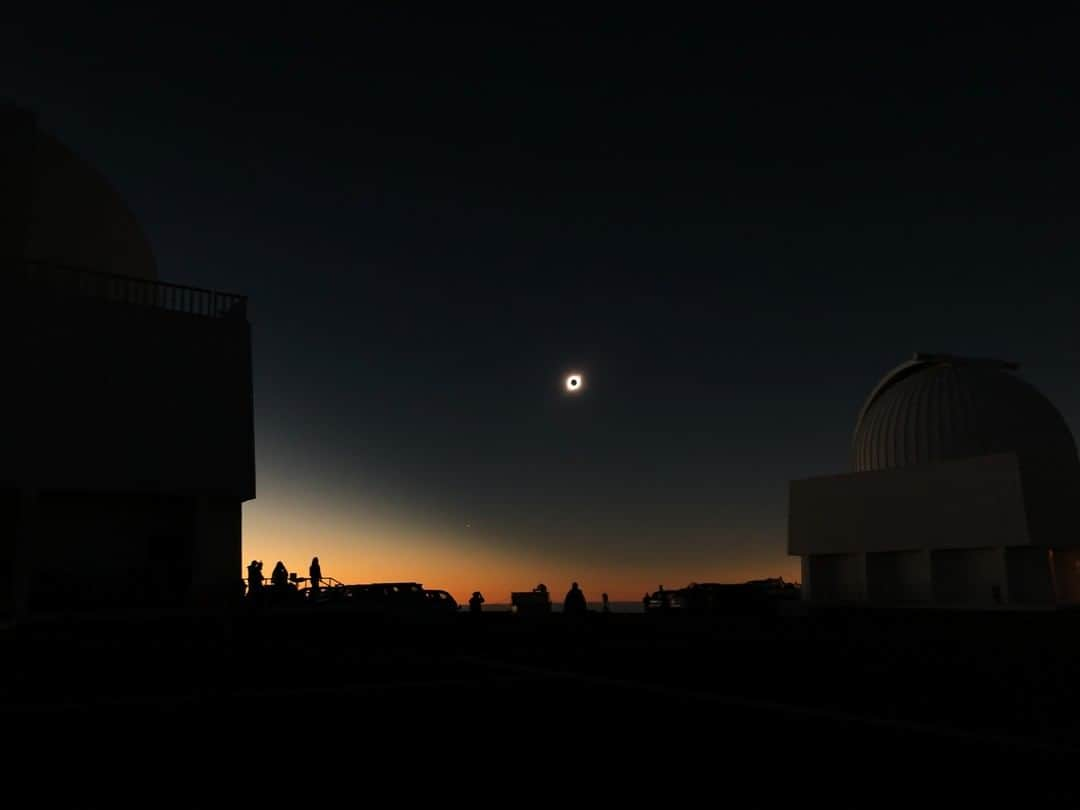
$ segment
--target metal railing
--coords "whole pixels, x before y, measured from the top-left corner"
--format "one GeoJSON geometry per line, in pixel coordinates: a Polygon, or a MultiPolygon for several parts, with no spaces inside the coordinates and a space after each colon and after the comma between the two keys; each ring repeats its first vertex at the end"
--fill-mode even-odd
{"type": "MultiPolygon", "coordinates": [[[[340,582],[334,578],[325,576],[320,578],[319,590],[325,589],[340,588],[344,587],[344,583],[340,582]]],[[[305,591],[312,590],[311,581],[309,577],[290,577],[290,582],[294,584],[298,587],[303,586],[300,590],[305,591]]]]}
{"type": "MultiPolygon", "coordinates": [[[[249,577],[244,579],[247,594],[260,590],[271,591],[282,586],[277,586],[268,578],[258,579],[258,584],[252,587],[252,581],[249,577]]],[[[288,578],[286,587],[290,586],[301,593],[312,590],[309,577],[299,577],[292,573],[288,578]]],[[[330,590],[345,587],[345,584],[331,577],[320,577],[320,590],[330,590]]]]}
{"type": "Polygon", "coordinates": [[[67,266],[35,261],[27,261],[20,265],[21,273],[15,272],[21,281],[36,288],[43,288],[59,294],[98,299],[204,317],[246,319],[247,296],[67,266]]]}

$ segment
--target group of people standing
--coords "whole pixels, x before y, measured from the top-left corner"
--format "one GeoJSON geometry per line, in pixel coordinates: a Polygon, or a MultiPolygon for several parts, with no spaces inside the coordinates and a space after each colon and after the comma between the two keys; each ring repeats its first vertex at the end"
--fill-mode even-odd
{"type": "MultiPolygon", "coordinates": [[[[277,590],[295,590],[297,582],[304,581],[289,573],[283,561],[279,560],[274,567],[270,579],[270,587],[277,590]]],[[[254,595],[262,591],[265,581],[263,573],[263,561],[253,559],[247,568],[247,595],[254,595]]],[[[319,559],[316,555],[310,564],[308,581],[312,589],[316,591],[321,587],[322,577],[319,559]]]]}

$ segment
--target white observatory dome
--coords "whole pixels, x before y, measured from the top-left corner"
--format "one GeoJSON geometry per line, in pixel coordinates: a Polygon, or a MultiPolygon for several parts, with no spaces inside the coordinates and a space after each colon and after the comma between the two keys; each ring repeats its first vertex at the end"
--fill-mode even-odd
{"type": "Polygon", "coordinates": [[[34,144],[32,190],[29,221],[24,256],[26,260],[153,280],[157,278],[155,258],[149,242],[136,219],[120,196],[102,175],[56,139],[39,131],[34,144]]]}
{"type": "Polygon", "coordinates": [[[1080,466],[1073,436],[1062,415],[1046,397],[1016,374],[1017,365],[1000,361],[916,353],[914,359],[897,367],[878,384],[866,401],[860,413],[853,438],[853,463],[855,471],[869,471],[1008,452],[1016,453],[1022,468],[1075,476],[1080,466]]]}

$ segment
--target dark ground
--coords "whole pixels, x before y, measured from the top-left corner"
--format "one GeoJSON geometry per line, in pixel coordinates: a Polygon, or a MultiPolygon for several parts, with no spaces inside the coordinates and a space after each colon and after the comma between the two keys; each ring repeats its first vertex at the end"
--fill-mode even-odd
{"type": "Polygon", "coordinates": [[[945,794],[996,799],[1015,790],[1031,797],[1074,797],[1073,772],[1080,759],[1080,706],[1077,702],[1080,613],[926,613],[841,612],[799,617],[694,617],[592,614],[576,622],[560,614],[533,620],[505,613],[432,618],[296,613],[44,619],[7,629],[3,644],[7,662],[0,706],[7,729],[64,728],[63,739],[91,745],[105,727],[153,747],[193,738],[235,756],[343,758],[366,770],[383,760],[416,764],[451,760],[542,769],[547,781],[581,770],[567,781],[605,781],[623,788],[645,782],[662,786],[685,776],[785,796],[836,796],[840,806],[908,794],[933,804],[945,794]],[[874,785],[875,794],[845,793],[856,785],[874,785]]]}

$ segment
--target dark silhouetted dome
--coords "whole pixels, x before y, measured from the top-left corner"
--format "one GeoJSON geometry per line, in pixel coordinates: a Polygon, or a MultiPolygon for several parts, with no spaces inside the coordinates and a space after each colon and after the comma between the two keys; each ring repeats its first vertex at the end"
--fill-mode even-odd
{"type": "Polygon", "coordinates": [[[29,260],[117,274],[152,280],[156,279],[156,263],[152,249],[138,222],[120,196],[100,173],[51,136],[39,131],[34,149],[32,182],[33,186],[29,223],[24,255],[29,260]]]}
{"type": "Polygon", "coordinates": [[[944,355],[916,354],[913,360],[899,366],[886,376],[869,396],[860,413],[853,440],[853,460],[855,471],[869,471],[1015,451],[1023,468],[1075,472],[1080,464],[1074,439],[1064,419],[1050,401],[1016,374],[1017,365],[994,360],[961,358],[944,355]]]}

